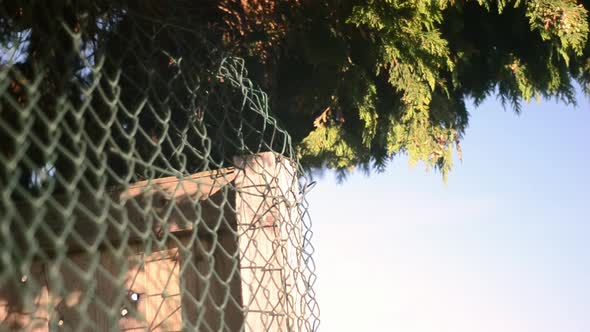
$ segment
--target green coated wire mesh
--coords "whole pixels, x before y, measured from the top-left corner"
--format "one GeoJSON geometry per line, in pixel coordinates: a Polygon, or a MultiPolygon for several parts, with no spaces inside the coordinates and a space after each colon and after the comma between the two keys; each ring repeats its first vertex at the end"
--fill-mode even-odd
{"type": "Polygon", "coordinates": [[[154,1],[6,1],[0,3],[0,331],[316,331],[319,321],[313,286],[315,279],[305,192],[309,186],[287,135],[270,115],[266,94],[255,87],[248,78],[242,59],[229,57],[209,42],[217,30],[204,26],[199,18],[207,14],[207,2],[174,1],[174,6],[154,1]]]}

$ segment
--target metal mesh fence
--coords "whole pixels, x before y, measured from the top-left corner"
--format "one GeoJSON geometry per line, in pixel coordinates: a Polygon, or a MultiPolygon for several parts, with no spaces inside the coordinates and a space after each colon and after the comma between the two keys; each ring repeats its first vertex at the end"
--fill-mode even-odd
{"type": "Polygon", "coordinates": [[[266,95],[249,81],[242,59],[227,56],[210,40],[224,40],[223,32],[203,24],[209,2],[182,1],[15,1],[10,0],[0,3],[0,331],[315,331],[318,324],[318,310],[312,287],[315,280],[309,224],[304,195],[308,187],[288,137],[269,113],[266,95]]]}

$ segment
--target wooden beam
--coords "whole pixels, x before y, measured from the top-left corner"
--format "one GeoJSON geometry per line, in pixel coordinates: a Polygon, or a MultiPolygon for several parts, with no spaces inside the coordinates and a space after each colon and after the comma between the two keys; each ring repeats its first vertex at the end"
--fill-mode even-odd
{"type": "MultiPolygon", "coordinates": [[[[217,223],[223,216],[236,214],[233,204],[234,193],[231,185],[236,173],[233,168],[202,172],[182,178],[170,177],[141,181],[120,189],[113,188],[103,194],[89,193],[51,196],[41,209],[34,209],[25,202],[16,203],[20,218],[11,225],[11,232],[23,253],[30,249],[33,242],[41,248],[43,254],[51,256],[60,251],[76,252],[104,246],[107,242],[111,246],[123,242],[127,243],[144,242],[147,238],[161,236],[167,233],[192,232],[194,226],[202,236],[210,236],[219,228],[217,223]]],[[[220,225],[225,229],[231,225],[220,225]]]]}

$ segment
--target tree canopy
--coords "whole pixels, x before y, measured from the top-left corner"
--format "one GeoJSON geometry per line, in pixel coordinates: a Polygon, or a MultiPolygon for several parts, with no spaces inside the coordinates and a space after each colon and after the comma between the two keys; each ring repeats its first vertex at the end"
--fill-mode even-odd
{"type": "MultiPolygon", "coordinates": [[[[14,77],[7,90],[24,109],[27,100],[21,82],[34,85],[47,110],[45,118],[69,121],[74,129],[77,115],[61,116],[58,110],[66,94],[73,108],[92,108],[98,116],[86,120],[83,128],[91,139],[100,141],[106,132],[123,151],[129,148],[128,133],[138,122],[145,132],[133,143],[147,160],[165,165],[182,164],[184,169],[201,168],[196,151],[194,160],[181,159],[173,144],[191,141],[195,151],[205,147],[201,138],[187,134],[178,143],[162,141],[162,147],[154,147],[164,130],[198,119],[209,119],[209,131],[215,137],[231,119],[216,119],[215,107],[221,107],[219,100],[232,98],[224,94],[211,69],[223,53],[244,57],[251,79],[267,92],[271,111],[291,136],[301,161],[310,168],[334,168],[344,173],[356,167],[367,170],[382,170],[393,157],[406,153],[412,162],[423,162],[447,175],[452,166],[453,150],[461,157],[460,142],[470,119],[465,100],[472,99],[477,103],[496,95],[503,104],[519,113],[523,100],[554,97],[575,104],[574,82],[578,82],[586,94],[590,93],[589,4],[579,0],[436,0],[429,1],[377,0],[281,1],[181,0],[165,1],[148,0],[108,1],[73,0],[37,1],[8,0],[1,3],[0,42],[6,46],[21,38],[20,55],[3,75],[14,77]],[[119,127],[105,128],[103,124],[113,120],[114,99],[134,106],[114,115],[119,127]],[[100,92],[101,98],[83,98],[89,89],[100,92]],[[219,94],[202,95],[204,84],[219,94]],[[155,120],[169,117],[170,121],[164,127],[155,120]],[[132,108],[149,107],[151,111],[140,113],[132,108]],[[156,149],[160,156],[151,158],[156,149]]],[[[116,177],[130,172],[123,160],[110,156],[111,176],[116,177]]],[[[4,105],[3,120],[8,126],[17,126],[18,111],[10,112],[15,103],[4,105]]],[[[48,157],[31,147],[29,165],[44,166],[48,157]]],[[[16,152],[5,146],[18,146],[15,139],[0,133],[5,157],[16,152]]],[[[49,134],[45,123],[38,121],[31,125],[40,140],[49,134]]],[[[220,142],[217,153],[220,159],[236,151],[220,142]]],[[[64,138],[60,144],[66,147],[76,145],[64,138]]],[[[99,164],[100,156],[85,156],[99,164]]],[[[59,167],[60,159],[53,156],[52,163],[59,167]]]]}
{"type": "Polygon", "coordinates": [[[452,166],[452,151],[456,150],[461,159],[460,143],[470,117],[465,102],[469,97],[477,103],[490,96],[497,96],[505,106],[519,112],[522,102],[535,98],[555,97],[569,104],[575,103],[574,80],[580,84],[585,93],[590,92],[590,55],[588,6],[582,2],[569,0],[493,1],[392,1],[294,1],[279,8],[270,2],[258,1],[259,8],[273,9],[276,19],[255,20],[267,28],[245,33],[246,51],[252,68],[258,68],[259,82],[272,93],[273,109],[289,128],[298,144],[301,156],[308,165],[346,170],[356,166],[366,169],[383,169],[387,161],[399,154],[407,154],[411,161],[422,161],[446,175],[452,166]]]}

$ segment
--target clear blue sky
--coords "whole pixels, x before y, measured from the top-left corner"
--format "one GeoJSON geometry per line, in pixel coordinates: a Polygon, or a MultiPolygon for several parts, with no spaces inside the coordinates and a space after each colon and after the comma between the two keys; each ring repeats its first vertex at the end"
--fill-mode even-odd
{"type": "Polygon", "coordinates": [[[533,102],[525,106],[520,116],[502,109],[498,102],[491,99],[471,112],[470,126],[463,141],[463,163],[457,162],[446,187],[437,173],[428,173],[420,166],[410,168],[404,158],[397,159],[384,173],[367,176],[356,174],[339,186],[330,173],[319,180],[309,197],[314,234],[313,240],[318,277],[316,288],[321,311],[320,331],[479,332],[590,332],[590,108],[588,97],[579,95],[579,105],[574,108],[553,101],[533,102]]]}

